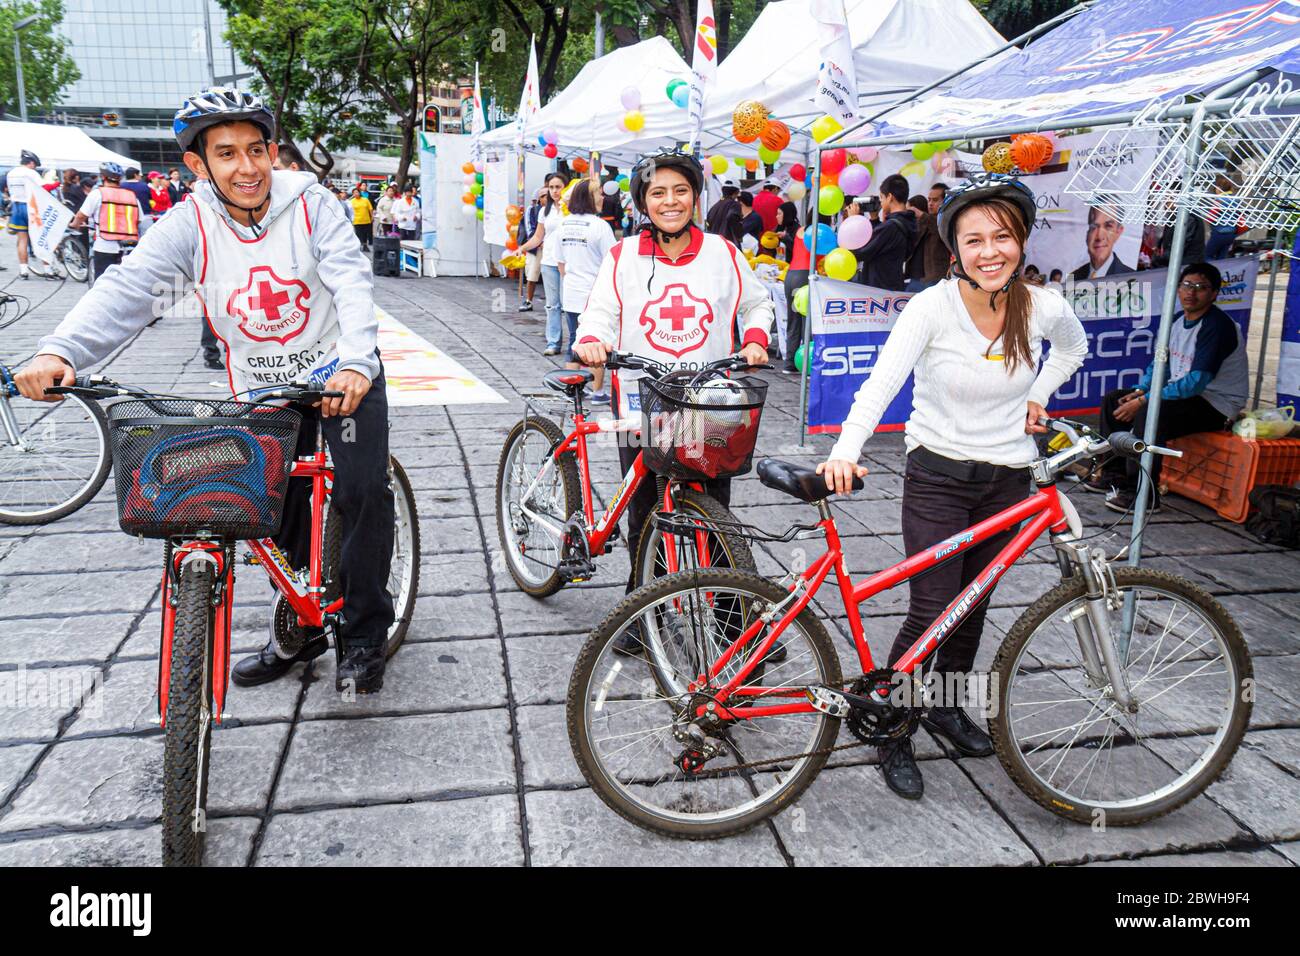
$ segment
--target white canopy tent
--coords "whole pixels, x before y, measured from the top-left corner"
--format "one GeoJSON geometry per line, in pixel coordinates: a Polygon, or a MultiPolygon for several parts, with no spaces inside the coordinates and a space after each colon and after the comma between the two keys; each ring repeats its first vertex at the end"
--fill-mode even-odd
{"type": "MultiPolygon", "coordinates": [[[[671,78],[689,79],[689,67],[665,39],[656,37],[588,63],[571,84],[543,107],[529,126],[524,148],[540,152],[537,135],[550,126],[556,129],[561,154],[599,150],[610,160],[626,160],[689,138],[687,110],[673,106],[665,94],[671,78]],[[639,87],[646,123],[639,135],[625,132],[617,125],[624,112],[619,93],[630,84],[639,87]]],[[[881,107],[943,77],[959,65],[975,61],[1003,45],[1003,39],[968,0],[845,0],[861,107],[881,107]]],[[[708,152],[721,148],[750,153],[756,147],[739,145],[731,137],[731,113],[741,100],[758,99],[792,128],[792,152],[804,154],[812,139],[799,130],[820,115],[813,103],[820,52],[819,30],[809,11],[810,0],[781,0],[767,4],[747,33],[719,66],[716,81],[707,91],[701,146],[708,152]]],[[[510,145],[517,134],[515,123],[488,133],[483,142],[510,145]]]]}
{"type": "Polygon", "coordinates": [[[21,151],[25,149],[33,152],[39,157],[42,169],[60,169],[73,168],[85,172],[95,172],[102,162],[116,162],[125,167],[141,168],[138,162],[108,149],[95,141],[78,127],[4,121],[0,123],[0,166],[10,167],[18,165],[21,151]]]}

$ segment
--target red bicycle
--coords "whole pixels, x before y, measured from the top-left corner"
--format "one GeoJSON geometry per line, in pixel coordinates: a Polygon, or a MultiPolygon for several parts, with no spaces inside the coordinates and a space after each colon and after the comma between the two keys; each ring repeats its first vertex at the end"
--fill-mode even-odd
{"type": "MultiPolygon", "coordinates": [[[[247,545],[244,563],[262,567],[278,593],[270,614],[270,629],[278,653],[287,659],[297,654],[316,628],[331,636],[337,655],[343,602],[338,574],[343,526],[328,508],[333,476],[318,418],[313,455],[295,458],[301,414],[271,401],[308,406],[343,394],[297,384],[260,392],[257,401],[197,400],[132,390],[102,376],[79,377],[75,386],[48,388],[50,394],[73,394],[92,399],[124,398],[108,407],[120,525],[126,533],[164,540],[161,642],[157,691],[158,721],[165,732],[162,821],[163,865],[198,865],[203,857],[211,731],[226,716],[237,541],[247,545]],[[289,478],[310,480],[311,543],[308,567],[295,570],[270,536],[279,530],[289,478]]],[[[404,640],[413,612],[419,577],[419,529],[414,495],[402,466],[390,456],[388,472],[397,515],[389,589],[396,615],[386,641],[390,657],[404,640]]]]}
{"type": "MultiPolygon", "coordinates": [[[[632,496],[644,481],[656,479],[643,448],[598,517],[594,511],[588,440],[599,435],[641,435],[642,419],[588,421],[583,406],[584,388],[593,376],[586,369],[561,369],[546,373],[544,384],[566,397],[557,411],[573,416],[573,429],[567,433],[552,418],[532,413],[534,403],[555,400],[545,393],[524,395],[530,411],[508,434],[499,461],[496,490],[499,539],[511,575],[521,589],[537,598],[551,595],[568,583],[585,581],[595,573],[594,557],[609,553],[619,532],[619,522],[632,496]]],[[[730,461],[695,462],[697,468],[664,467],[663,447],[651,448],[661,473],[656,512],[682,512],[705,520],[686,535],[686,548],[647,518],[634,563],[636,584],[692,566],[757,570],[745,539],[714,531],[713,526],[735,521],[728,509],[706,492],[702,477],[721,477],[747,469],[758,431],[759,414],[766,385],[751,381],[740,383],[724,378],[723,372],[750,368],[742,356],[734,355],[689,371],[672,371],[660,363],[629,353],[613,352],[606,361],[606,368],[640,370],[664,389],[688,393],[700,415],[684,429],[679,415],[672,426],[655,430],[675,448],[683,430],[692,434],[705,451],[721,447],[730,461]]]]}
{"type": "MultiPolygon", "coordinates": [[[[1055,485],[1060,470],[1108,450],[1136,458],[1146,446],[1127,432],[1101,440],[1077,423],[1058,421],[1051,426],[1069,437],[1072,446],[1030,466],[1036,489],[1025,501],[858,583],[849,578],[824,479],[812,469],[773,460],[758,463],[761,482],[817,506],[819,521],[775,535],[751,527],[727,526],[727,533],[779,542],[824,535],[827,550],[805,569],[776,582],[739,570],[691,569],[648,584],[631,594],[593,631],[575,666],[567,696],[567,722],[573,753],[587,781],[610,808],[634,823],[666,835],[699,839],[740,833],[794,803],[836,750],[889,743],[915,731],[925,699],[921,666],[1041,534],[1048,532],[1063,580],[1031,605],[1014,625],[995,656],[987,705],[989,728],[999,761],[1023,792],[1047,809],[1079,823],[1137,824],[1171,811],[1204,790],[1227,765],[1240,742],[1251,713],[1251,662],[1239,629],[1223,606],[1190,581],[1164,572],[1116,565],[1084,540],[1078,512],[1055,485]],[[859,604],[1023,523],[1013,538],[907,651],[889,667],[876,666],[866,640],[859,604]],[[846,679],[829,634],[808,605],[833,572],[862,672],[846,679]],[[613,654],[615,641],[632,627],[646,649],[640,660],[613,654]],[[782,662],[767,656],[779,637],[787,652],[782,662]],[[841,722],[856,740],[836,744],[841,722]]],[[[659,518],[680,533],[685,516],[659,518]]]]}

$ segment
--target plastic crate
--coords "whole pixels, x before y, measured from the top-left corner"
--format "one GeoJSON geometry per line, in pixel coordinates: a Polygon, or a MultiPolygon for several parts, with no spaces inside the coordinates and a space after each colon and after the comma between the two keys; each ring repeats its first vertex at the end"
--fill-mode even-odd
{"type": "Polygon", "coordinates": [[[1169,445],[1184,452],[1182,459],[1168,458],[1162,462],[1161,478],[1167,489],[1213,509],[1222,517],[1236,523],[1244,523],[1249,515],[1249,492],[1258,485],[1291,485],[1300,480],[1300,439],[1283,439],[1259,441],[1242,439],[1228,432],[1205,432],[1170,440],[1169,445]]]}

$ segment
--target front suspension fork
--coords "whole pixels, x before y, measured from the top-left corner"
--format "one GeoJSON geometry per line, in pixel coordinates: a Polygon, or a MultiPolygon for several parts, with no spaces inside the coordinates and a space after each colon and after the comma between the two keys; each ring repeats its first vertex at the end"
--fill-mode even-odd
{"type": "Polygon", "coordinates": [[[1073,562],[1085,584],[1085,604],[1069,615],[1089,679],[1096,687],[1110,686],[1112,698],[1130,713],[1136,711],[1136,701],[1129,688],[1125,672],[1110,628],[1109,613],[1111,601],[1118,599],[1113,577],[1108,569],[1104,550],[1077,545],[1072,548],[1073,562]]]}

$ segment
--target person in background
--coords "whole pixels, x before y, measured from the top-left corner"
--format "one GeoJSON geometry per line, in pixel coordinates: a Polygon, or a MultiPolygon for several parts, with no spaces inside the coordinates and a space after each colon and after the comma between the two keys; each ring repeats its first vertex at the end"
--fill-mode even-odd
{"type": "Polygon", "coordinates": [[[777,185],[768,183],[764,185],[760,192],[754,195],[753,204],[754,211],[761,217],[764,231],[776,231],[776,212],[782,202],[777,185]]]}
{"type": "Polygon", "coordinates": [[[540,250],[540,271],[546,298],[547,319],[546,328],[546,346],[542,355],[559,355],[563,337],[562,314],[562,286],[556,253],[561,222],[563,218],[562,199],[567,180],[563,174],[553,171],[545,178],[546,201],[539,210],[537,226],[533,234],[520,250],[526,252],[535,249],[540,250]]]}
{"type": "MultiPolygon", "coordinates": [[[[1205,261],[1207,244],[1205,222],[1193,212],[1188,214],[1184,239],[1182,263],[1199,263],[1205,261]]],[[[1164,268],[1169,265],[1173,246],[1175,226],[1169,225],[1162,230],[1152,257],[1152,268],[1164,268]]]]}
{"type": "Polygon", "coordinates": [[[134,191],[126,189],[122,183],[123,171],[118,163],[108,162],[100,166],[101,184],[88,195],[84,203],[72,220],[71,228],[80,229],[90,222],[94,223],[94,240],[92,248],[93,276],[92,283],[122,260],[122,242],[133,243],[138,241],[142,231],[140,227],[146,215],[145,210],[134,191]]]}
{"type": "Polygon", "coordinates": [[[752,237],[755,249],[764,229],[763,218],[753,209],[754,197],[750,192],[742,191],[737,196],[741,218],[740,223],[740,232],[742,239],[746,236],[752,237]]]}
{"type": "Polygon", "coordinates": [[[346,193],[340,188],[335,187],[330,190],[343,207],[344,214],[348,221],[352,224],[353,216],[353,209],[346,193]]]}
{"type": "MultiPolygon", "coordinates": [[[[1174,316],[1170,333],[1168,379],[1161,391],[1161,404],[1155,440],[1160,445],[1189,434],[1223,430],[1246,404],[1249,379],[1245,342],[1236,323],[1214,303],[1222,284],[1222,275],[1214,265],[1202,262],[1182,267],[1177,295],[1183,310],[1174,316]]],[[[1149,364],[1135,389],[1115,389],[1102,398],[1101,429],[1104,436],[1116,431],[1129,431],[1144,437],[1153,366],[1149,364]]],[[[1106,508],[1124,514],[1135,505],[1140,465],[1136,460],[1115,456],[1108,461],[1101,474],[1083,483],[1090,490],[1107,491],[1106,508]]],[[[1160,511],[1159,483],[1161,456],[1153,456],[1150,484],[1157,490],[1148,513],[1160,511]]]]}
{"type": "MultiPolygon", "coordinates": [[[[912,410],[904,428],[907,453],[901,517],[905,554],[920,554],[1023,500],[1030,494],[1029,464],[1039,455],[1033,435],[1045,433],[1045,408],[1053,393],[1070,379],[1088,354],[1087,338],[1080,322],[1061,295],[1027,285],[1020,278],[1026,245],[1038,212],[1033,192],[1011,177],[982,177],[950,192],[937,220],[940,233],[956,258],[953,277],[910,297],[853,402],[835,446],[817,470],[830,490],[845,495],[868,472],[859,462],[863,447],[909,376],[914,375],[912,410]]],[[[1013,538],[1014,529],[991,535],[911,582],[908,613],[885,660],[893,667],[910,672],[920,651],[908,652],[1013,538]]],[[[972,672],[994,586],[989,586],[926,660],[944,689],[963,686],[972,672]]],[[[945,693],[922,713],[922,725],[946,737],[961,754],[974,757],[993,754],[990,738],[967,715],[960,700],[945,693]]],[[[889,788],[905,799],[920,799],[925,789],[909,736],[878,747],[879,767],[889,788]]]]}
{"type": "Polygon", "coordinates": [[[414,185],[408,183],[402,195],[393,205],[393,211],[400,237],[404,240],[411,240],[419,238],[421,217],[421,211],[420,206],[416,199],[416,190],[414,185]]]}
{"type": "MultiPolygon", "coordinates": [[[[577,368],[582,367],[574,351],[579,317],[585,307],[605,255],[614,247],[616,240],[608,223],[596,215],[596,199],[599,194],[595,183],[579,182],[572,190],[568,202],[569,214],[560,222],[556,256],[562,281],[561,301],[569,333],[568,367],[577,368]]],[[[603,365],[595,369],[591,399],[593,405],[608,405],[611,397],[603,388],[605,371],[603,365]]]]}
{"type": "Polygon", "coordinates": [[[1046,285],[1047,288],[1053,289],[1058,292],[1063,291],[1063,273],[1061,269],[1051,269],[1049,280],[1046,285]]]}
{"type": "Polygon", "coordinates": [[[903,291],[905,287],[904,274],[906,263],[917,241],[917,223],[915,211],[908,206],[908,182],[902,175],[894,174],[885,178],[881,183],[879,199],[882,221],[875,227],[868,243],[854,253],[863,265],[859,281],[868,286],[894,291],[903,291]]]}
{"type": "Polygon", "coordinates": [[[708,233],[721,235],[721,224],[727,217],[728,209],[739,209],[738,198],[740,191],[739,187],[734,180],[729,179],[723,181],[721,188],[722,198],[711,206],[707,213],[705,221],[705,229],[708,233]]]}
{"type": "MultiPolygon", "coordinates": [[[[599,207],[599,216],[610,228],[612,232],[621,230],[622,220],[622,205],[618,189],[612,193],[605,193],[602,188],[598,195],[599,207]]],[[[616,182],[615,178],[609,178],[609,182],[616,182]]],[[[617,171],[610,169],[611,174],[617,171]]]]}
{"type": "Polygon", "coordinates": [[[309,171],[310,168],[299,150],[292,142],[286,141],[279,144],[274,168],[284,171],[309,171]]]}
{"type": "MultiPolygon", "coordinates": [[[[87,196],[87,191],[82,183],[80,174],[77,170],[69,168],[64,170],[60,192],[58,197],[65,207],[75,214],[80,210],[87,196]]],[[[80,246],[85,259],[88,263],[91,259],[89,230],[84,227],[77,230],[68,229],[75,236],[75,240],[80,246]]]]}
{"type": "Polygon", "coordinates": [[[916,245],[908,262],[908,280],[906,292],[917,292],[936,284],[946,277],[951,257],[937,229],[937,215],[949,187],[942,183],[936,183],[930,189],[927,197],[913,196],[909,203],[918,213],[918,233],[916,245]]]}
{"type": "MultiPolygon", "coordinates": [[[[784,283],[787,300],[787,325],[786,360],[781,372],[785,374],[801,374],[794,361],[797,350],[804,341],[803,334],[805,317],[794,308],[794,296],[800,287],[807,285],[810,269],[810,253],[805,239],[806,227],[796,229],[795,240],[784,283]]],[[[819,224],[830,226],[832,220],[830,216],[818,215],[819,224]]],[[[817,256],[817,266],[821,264],[825,256],[824,251],[817,256]]]]}
{"type": "Polygon", "coordinates": [[[173,167],[168,171],[167,187],[172,207],[178,205],[191,191],[190,187],[182,181],[181,174],[178,168],[173,167]]]}
{"type": "Polygon", "coordinates": [[[149,182],[151,208],[155,221],[171,209],[172,203],[170,193],[167,187],[167,180],[162,174],[156,171],[151,171],[148,176],[149,182]]]}
{"type": "Polygon", "coordinates": [[[16,237],[17,255],[19,263],[19,277],[26,280],[32,272],[41,277],[46,277],[50,274],[39,267],[29,268],[28,200],[33,191],[43,187],[36,169],[40,164],[39,156],[25,148],[20,154],[20,164],[8,171],[6,183],[10,198],[10,217],[7,230],[16,237]]]}
{"type": "Polygon", "coordinates": [[[784,260],[788,263],[793,261],[795,245],[799,229],[798,208],[793,202],[785,201],[778,207],[776,219],[776,231],[779,237],[784,260]]]}
{"type": "MultiPolygon", "coordinates": [[[[530,249],[525,253],[524,284],[519,311],[533,311],[533,300],[537,284],[541,279],[540,250],[530,249]]],[[[547,196],[547,188],[543,186],[537,190],[528,209],[521,218],[516,235],[519,251],[522,251],[535,232],[538,226],[542,203],[547,196]]]]}
{"type": "MultiPolygon", "coordinates": [[[[140,178],[140,169],[129,167],[124,170],[123,181],[119,184],[124,188],[135,194],[141,208],[144,212],[139,225],[139,235],[143,235],[154,221],[154,217],[152,213],[152,191],[140,178]]],[[[100,166],[101,174],[104,167],[100,166]]]]}
{"type": "Polygon", "coordinates": [[[382,192],[375,207],[373,219],[374,235],[382,237],[390,237],[395,230],[395,222],[393,212],[393,205],[398,195],[396,185],[388,184],[382,192]]]}
{"type": "Polygon", "coordinates": [[[1220,173],[1216,178],[1216,189],[1217,199],[1207,218],[1209,225],[1209,236],[1207,240],[1204,257],[1206,261],[1230,257],[1233,243],[1239,231],[1240,213],[1241,202],[1235,195],[1238,186],[1228,177],[1220,173]]]}
{"type": "Polygon", "coordinates": [[[372,213],[373,207],[369,198],[363,191],[362,186],[358,183],[353,189],[350,205],[352,210],[352,219],[354,230],[361,244],[363,252],[368,252],[371,246],[373,234],[372,213]]]}

